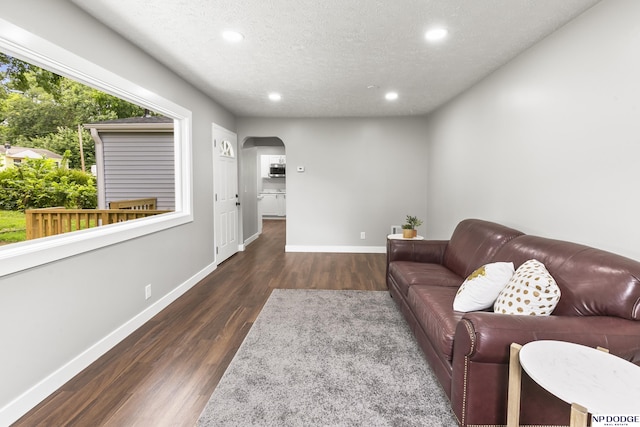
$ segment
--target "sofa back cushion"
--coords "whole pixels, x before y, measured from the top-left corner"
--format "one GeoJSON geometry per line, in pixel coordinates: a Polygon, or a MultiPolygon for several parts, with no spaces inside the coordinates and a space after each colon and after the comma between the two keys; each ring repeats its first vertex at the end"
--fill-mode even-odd
{"type": "Polygon", "coordinates": [[[493,261],[510,261],[495,259],[494,255],[503,245],[515,237],[523,235],[520,231],[496,223],[475,219],[466,219],[459,223],[453,233],[444,253],[444,265],[461,277],[467,277],[479,267],[493,261]]]}
{"type": "Polygon", "coordinates": [[[553,313],[554,315],[593,316],[599,315],[620,317],[633,320],[640,320],[640,263],[625,257],[579,244],[563,241],[527,235],[523,235],[510,241],[499,249],[494,256],[495,261],[512,261],[516,268],[529,259],[536,259],[543,263],[556,282],[561,291],[561,298],[553,313]]]}

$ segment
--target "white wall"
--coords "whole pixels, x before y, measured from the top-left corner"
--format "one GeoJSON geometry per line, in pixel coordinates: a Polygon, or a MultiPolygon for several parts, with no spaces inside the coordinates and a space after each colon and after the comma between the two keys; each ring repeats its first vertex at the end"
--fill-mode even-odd
{"type": "Polygon", "coordinates": [[[391,225],[402,224],[407,214],[416,215],[424,220],[426,215],[427,150],[425,134],[426,129],[424,117],[406,118],[275,119],[238,118],[238,139],[242,140],[249,136],[276,136],[285,143],[287,158],[287,251],[377,251],[384,247],[391,225]],[[305,173],[295,172],[298,166],[305,166],[305,173]],[[367,235],[365,240],[359,239],[362,231],[367,235]]]}
{"type": "Polygon", "coordinates": [[[580,242],[640,259],[640,234],[638,184],[638,160],[640,156],[640,31],[640,2],[633,0],[606,0],[589,10],[447,105],[429,118],[429,179],[428,236],[438,238],[448,237],[458,221],[468,217],[478,217],[511,225],[527,233],[580,242]]]}
{"type": "Polygon", "coordinates": [[[213,228],[211,122],[235,130],[235,118],[229,113],[140,51],[64,0],[40,1],[36,0],[6,1],[0,3],[0,17],[99,65],[193,112],[193,181],[194,221],[188,224],[0,278],[0,425],[6,425],[56,388],[96,357],[96,353],[109,347],[125,324],[131,324],[131,320],[156,311],[160,301],[193,284],[198,275],[213,268],[213,228]],[[153,284],[153,294],[150,300],[144,300],[144,285],[153,284]]]}

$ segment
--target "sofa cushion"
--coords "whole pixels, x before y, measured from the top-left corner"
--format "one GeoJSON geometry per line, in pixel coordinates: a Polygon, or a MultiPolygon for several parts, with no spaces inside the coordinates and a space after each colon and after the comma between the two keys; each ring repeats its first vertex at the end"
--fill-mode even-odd
{"type": "Polygon", "coordinates": [[[500,293],[509,282],[514,273],[514,266],[512,262],[496,262],[484,265],[471,273],[457,291],[453,306],[453,310],[464,312],[483,310],[492,306],[500,293]]]}
{"type": "Polygon", "coordinates": [[[453,356],[453,344],[456,327],[464,313],[460,312],[456,312],[452,310],[452,304],[457,291],[456,287],[424,286],[419,285],[415,286],[411,286],[408,293],[408,304],[415,316],[418,323],[423,330],[435,349],[439,351],[447,361],[451,361],[453,356]]]}
{"type": "Polygon", "coordinates": [[[401,293],[406,297],[410,286],[419,285],[429,285],[453,287],[458,288],[465,279],[455,274],[448,269],[439,264],[423,263],[407,261],[394,261],[389,266],[389,274],[396,283],[401,293]]]}
{"type": "MultiPolygon", "coordinates": [[[[507,242],[523,233],[514,229],[495,223],[474,219],[468,219],[460,222],[454,231],[445,251],[443,265],[462,277],[466,277],[482,265],[493,262],[495,253],[507,242]]],[[[510,261],[506,259],[495,259],[497,261],[510,261]]]]}
{"type": "Polygon", "coordinates": [[[504,245],[495,256],[496,260],[511,261],[517,266],[529,259],[536,259],[542,262],[556,281],[562,295],[553,315],[570,316],[615,316],[631,320],[640,320],[640,263],[625,257],[605,251],[570,242],[527,235],[516,238],[504,245]]]}
{"type": "Polygon", "coordinates": [[[521,315],[550,316],[556,306],[561,296],[560,290],[555,281],[542,263],[534,259],[525,262],[519,267],[507,285],[500,293],[494,305],[494,310],[496,313],[521,315]]]}

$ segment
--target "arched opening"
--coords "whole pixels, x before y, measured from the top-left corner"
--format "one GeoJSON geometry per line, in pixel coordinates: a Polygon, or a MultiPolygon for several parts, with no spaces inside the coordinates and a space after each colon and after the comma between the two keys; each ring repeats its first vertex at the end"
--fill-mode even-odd
{"type": "Polygon", "coordinates": [[[286,216],[286,150],[284,142],[280,138],[275,137],[248,137],[244,139],[242,146],[242,165],[241,169],[242,185],[242,226],[245,245],[249,244],[261,234],[263,220],[284,220],[286,216]]]}

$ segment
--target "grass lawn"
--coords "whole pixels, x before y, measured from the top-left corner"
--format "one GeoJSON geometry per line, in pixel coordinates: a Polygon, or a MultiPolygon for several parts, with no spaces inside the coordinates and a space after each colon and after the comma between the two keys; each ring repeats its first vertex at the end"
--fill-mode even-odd
{"type": "Polygon", "coordinates": [[[26,240],[26,224],[25,213],[18,211],[6,211],[0,210],[0,245],[1,245],[19,242],[26,240]]]}

